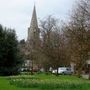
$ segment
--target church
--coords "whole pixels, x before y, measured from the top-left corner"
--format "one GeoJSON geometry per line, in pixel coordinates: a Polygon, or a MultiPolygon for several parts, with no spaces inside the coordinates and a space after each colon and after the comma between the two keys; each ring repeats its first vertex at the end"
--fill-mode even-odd
{"type": "MultiPolygon", "coordinates": [[[[39,37],[39,31],[37,18],[35,4],[34,6],[32,16],[30,26],[28,29],[28,33],[27,42],[31,43],[30,42],[30,41],[34,41],[34,42],[38,41],[39,37]]],[[[33,43],[32,42],[32,44],[33,44],[33,43]]]]}
{"type": "Polygon", "coordinates": [[[34,6],[32,16],[30,26],[28,28],[28,34],[26,43],[25,50],[24,49],[27,60],[26,58],[24,68],[26,70],[30,70],[34,69],[34,70],[38,69],[37,65],[34,64],[34,57],[32,56],[37,55],[37,51],[36,51],[38,48],[40,44],[40,30],[38,26],[37,16],[36,12],[36,8],[34,4],[34,6]]]}

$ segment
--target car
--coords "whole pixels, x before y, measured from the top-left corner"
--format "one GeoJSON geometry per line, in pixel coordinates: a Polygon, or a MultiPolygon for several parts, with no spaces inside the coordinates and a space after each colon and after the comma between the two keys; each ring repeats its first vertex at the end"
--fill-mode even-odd
{"type": "MultiPolygon", "coordinates": [[[[64,74],[69,75],[73,73],[73,72],[70,67],[59,67],[58,70],[58,74],[64,74]]],[[[57,70],[52,70],[52,72],[53,74],[57,73],[57,70]]]]}

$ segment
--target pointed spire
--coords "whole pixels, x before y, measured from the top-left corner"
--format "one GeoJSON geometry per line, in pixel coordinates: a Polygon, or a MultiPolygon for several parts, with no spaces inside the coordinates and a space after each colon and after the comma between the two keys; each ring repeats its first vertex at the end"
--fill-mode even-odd
{"type": "Polygon", "coordinates": [[[33,12],[31,21],[31,25],[29,26],[37,28],[38,26],[37,19],[36,10],[35,3],[34,5],[33,12]]]}
{"type": "Polygon", "coordinates": [[[39,33],[38,29],[39,31],[38,26],[37,19],[36,10],[35,3],[34,6],[32,16],[30,26],[28,29],[28,40],[29,40],[33,37],[35,32],[38,33],[39,33]]]}

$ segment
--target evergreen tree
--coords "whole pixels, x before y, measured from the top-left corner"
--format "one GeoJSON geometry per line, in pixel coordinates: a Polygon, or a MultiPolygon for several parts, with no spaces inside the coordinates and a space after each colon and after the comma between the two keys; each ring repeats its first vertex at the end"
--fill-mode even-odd
{"type": "Polygon", "coordinates": [[[0,74],[3,75],[11,75],[18,74],[20,70],[20,65],[21,67],[22,61],[23,61],[21,56],[19,52],[18,43],[16,36],[15,31],[10,29],[4,28],[1,26],[0,27],[0,74]]]}

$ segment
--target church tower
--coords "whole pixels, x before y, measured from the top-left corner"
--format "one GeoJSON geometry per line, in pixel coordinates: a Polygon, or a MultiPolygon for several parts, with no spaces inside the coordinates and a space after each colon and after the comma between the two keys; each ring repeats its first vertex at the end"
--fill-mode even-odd
{"type": "Polygon", "coordinates": [[[39,31],[37,19],[36,11],[35,4],[34,6],[32,16],[30,26],[28,29],[28,35],[27,40],[28,44],[32,45],[33,43],[33,46],[38,45],[39,41],[39,31]]]}
{"type": "Polygon", "coordinates": [[[38,27],[37,17],[36,12],[36,8],[34,4],[34,6],[32,16],[30,25],[28,29],[28,35],[26,45],[26,54],[25,54],[28,60],[29,58],[29,61],[25,61],[29,64],[28,65],[29,70],[31,67],[32,71],[33,74],[33,69],[35,65],[35,67],[38,66],[34,64],[37,62],[39,62],[34,58],[38,57],[37,54],[38,56],[38,52],[40,45],[40,34],[39,36],[40,32],[40,31],[38,27]]]}

